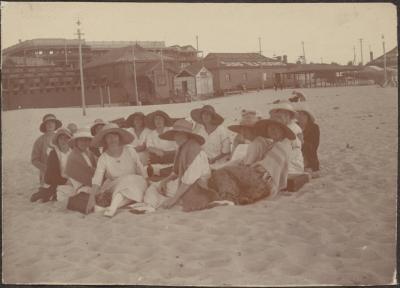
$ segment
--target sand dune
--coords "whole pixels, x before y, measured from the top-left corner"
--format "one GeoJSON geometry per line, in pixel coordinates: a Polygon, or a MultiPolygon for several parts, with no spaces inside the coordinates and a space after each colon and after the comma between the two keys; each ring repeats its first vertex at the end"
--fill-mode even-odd
{"type": "MultiPolygon", "coordinates": [[[[112,119],[127,115],[134,111],[135,107],[89,108],[87,118],[82,118],[80,109],[38,109],[2,112],[3,150],[3,279],[6,283],[73,283],[78,284],[97,283],[181,285],[305,285],[335,284],[346,285],[392,283],[395,269],[396,196],[398,128],[397,89],[368,87],[305,89],[308,104],[314,111],[321,129],[321,143],[319,152],[322,170],[320,178],[314,179],[297,193],[286,193],[272,201],[262,201],[250,206],[223,207],[192,213],[182,213],[178,208],[144,215],[134,215],[124,210],[110,220],[99,214],[83,215],[65,210],[63,203],[29,203],[29,197],[36,190],[37,174],[29,162],[32,143],[39,134],[38,126],[44,113],[53,112],[66,124],[72,120],[81,125],[87,125],[96,118],[112,119]]],[[[273,100],[287,98],[291,91],[264,91],[229,97],[209,100],[226,119],[227,125],[233,122],[242,108],[253,108],[267,114],[273,100]]],[[[188,116],[189,109],[202,105],[198,102],[163,106],[168,112],[177,117],[188,116]]],[[[150,112],[160,107],[143,107],[143,112],[150,112]]]]}

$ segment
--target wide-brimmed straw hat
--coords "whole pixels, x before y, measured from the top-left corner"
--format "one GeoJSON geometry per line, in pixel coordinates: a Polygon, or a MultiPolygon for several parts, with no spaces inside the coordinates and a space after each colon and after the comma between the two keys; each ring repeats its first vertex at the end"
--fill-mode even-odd
{"type": "Polygon", "coordinates": [[[201,116],[203,112],[209,112],[212,116],[212,122],[213,124],[218,126],[224,122],[224,118],[216,112],[213,106],[209,105],[205,105],[201,108],[193,109],[190,114],[192,119],[196,122],[202,124],[203,124],[203,121],[201,116]]]}
{"type": "Polygon", "coordinates": [[[72,138],[72,134],[71,131],[66,128],[60,127],[61,128],[57,129],[56,134],[53,136],[52,140],[52,144],[56,146],[58,146],[58,137],[62,135],[65,135],[71,139],[72,138]]]}
{"type": "Polygon", "coordinates": [[[147,127],[153,130],[156,128],[154,123],[154,119],[156,115],[163,117],[165,120],[165,125],[166,127],[170,127],[173,125],[174,121],[174,119],[170,117],[167,113],[161,110],[157,110],[153,112],[148,114],[145,118],[145,123],[147,127]]]}
{"type": "Polygon", "coordinates": [[[44,133],[46,132],[46,126],[45,126],[48,121],[55,121],[56,125],[56,129],[60,128],[62,126],[62,122],[56,118],[57,117],[53,114],[47,114],[43,117],[42,122],[40,125],[40,131],[44,133]]]}
{"type": "Polygon", "coordinates": [[[241,133],[243,128],[252,129],[254,129],[255,124],[260,120],[261,120],[261,118],[255,110],[242,110],[241,117],[239,124],[232,125],[228,126],[228,129],[236,133],[241,133]]]}
{"type": "Polygon", "coordinates": [[[92,136],[95,136],[95,130],[97,126],[101,125],[103,126],[107,124],[106,122],[101,119],[97,119],[93,122],[95,123],[90,127],[90,129],[92,136]]]}
{"type": "Polygon", "coordinates": [[[189,137],[194,139],[195,140],[201,145],[205,144],[205,139],[200,135],[193,132],[193,123],[187,120],[183,119],[178,119],[173,125],[172,129],[165,132],[158,136],[162,139],[170,141],[174,141],[174,137],[176,133],[181,132],[186,133],[189,137]]]}
{"type": "Polygon", "coordinates": [[[130,144],[134,139],[134,135],[131,133],[122,128],[120,128],[117,124],[113,123],[108,123],[101,129],[99,133],[94,136],[91,143],[91,146],[96,147],[100,147],[104,146],[104,139],[105,135],[111,133],[115,133],[119,135],[120,137],[120,141],[122,145],[130,144]]]}
{"type": "Polygon", "coordinates": [[[292,130],[284,124],[278,121],[271,119],[263,119],[258,121],[255,125],[255,129],[257,136],[261,136],[264,137],[269,138],[268,132],[267,129],[269,125],[273,125],[273,124],[278,126],[284,131],[285,137],[289,139],[290,140],[294,140],[296,137],[292,130]]]}
{"type": "Polygon", "coordinates": [[[271,113],[273,111],[282,110],[289,111],[292,115],[294,117],[297,115],[296,111],[291,104],[283,102],[281,102],[274,105],[274,106],[269,112],[271,113]]]}
{"type": "Polygon", "coordinates": [[[303,112],[307,114],[310,120],[310,121],[314,123],[315,122],[315,118],[312,113],[311,113],[309,108],[306,106],[300,106],[296,108],[296,111],[299,112],[303,112]]]}
{"type": "Polygon", "coordinates": [[[69,141],[70,145],[74,145],[76,140],[80,138],[85,138],[92,139],[93,137],[89,129],[87,128],[80,128],[73,134],[72,138],[69,141]]]}
{"type": "MultiPolygon", "coordinates": [[[[134,123],[134,119],[137,117],[139,117],[143,119],[144,122],[146,117],[144,113],[140,112],[134,112],[134,113],[128,116],[126,120],[126,123],[128,127],[133,127],[134,123]]],[[[145,122],[144,123],[145,125],[145,122]]]]}

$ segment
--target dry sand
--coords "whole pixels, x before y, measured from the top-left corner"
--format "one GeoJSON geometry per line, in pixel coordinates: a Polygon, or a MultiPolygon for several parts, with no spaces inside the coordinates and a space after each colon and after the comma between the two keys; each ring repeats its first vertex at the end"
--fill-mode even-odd
{"type": "MultiPolygon", "coordinates": [[[[320,159],[322,168],[321,177],[313,180],[299,192],[280,197],[273,201],[262,201],[250,206],[223,207],[192,213],[185,213],[176,209],[143,215],[135,215],[123,211],[110,220],[99,214],[84,215],[68,211],[59,203],[29,203],[29,197],[37,188],[37,172],[30,163],[31,146],[39,133],[38,128],[42,115],[52,111],[66,124],[75,118],[78,124],[87,124],[99,116],[109,120],[130,114],[135,107],[89,108],[87,119],[82,118],[80,109],[34,109],[2,113],[3,153],[3,281],[10,283],[106,283],[189,285],[304,285],[339,284],[343,285],[392,283],[395,271],[396,198],[398,117],[396,88],[364,87],[305,89],[308,105],[313,109],[321,131],[320,159]]],[[[243,108],[255,108],[266,113],[272,100],[290,97],[291,90],[258,92],[209,100],[230,124],[243,108]]],[[[165,105],[164,109],[174,116],[188,116],[190,108],[199,107],[201,103],[165,105]]],[[[156,106],[143,107],[144,112],[155,110],[156,106]]]]}

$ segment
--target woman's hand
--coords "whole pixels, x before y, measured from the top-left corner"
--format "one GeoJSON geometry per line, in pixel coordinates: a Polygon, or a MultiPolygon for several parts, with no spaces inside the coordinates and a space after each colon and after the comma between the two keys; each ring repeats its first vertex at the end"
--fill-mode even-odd
{"type": "Polygon", "coordinates": [[[159,189],[159,193],[165,196],[167,191],[167,185],[168,181],[165,179],[161,181],[160,180],[160,185],[158,191],[159,189]]]}
{"type": "Polygon", "coordinates": [[[169,209],[173,207],[176,203],[178,199],[174,198],[176,197],[172,197],[167,199],[161,204],[161,207],[165,209],[169,209]]]}
{"type": "Polygon", "coordinates": [[[85,214],[89,214],[94,208],[95,204],[95,194],[90,191],[89,197],[85,212],[87,213],[85,214]]]}

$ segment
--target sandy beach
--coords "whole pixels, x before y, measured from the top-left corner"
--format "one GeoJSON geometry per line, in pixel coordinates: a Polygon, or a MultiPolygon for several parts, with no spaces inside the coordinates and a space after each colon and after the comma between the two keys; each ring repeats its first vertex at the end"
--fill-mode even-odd
{"type": "MultiPolygon", "coordinates": [[[[34,109],[2,112],[3,208],[3,282],[8,283],[140,284],[167,285],[234,285],[238,286],[263,285],[315,285],[328,284],[351,285],[393,283],[395,272],[397,177],[398,99],[397,88],[381,88],[373,86],[307,89],[302,89],[321,129],[321,142],[319,150],[321,177],[313,180],[298,192],[282,195],[272,201],[265,200],[249,206],[229,206],[191,213],[185,213],[176,208],[143,215],[134,215],[125,210],[110,219],[99,213],[84,215],[66,210],[60,203],[32,203],[28,200],[38,187],[38,172],[30,163],[31,146],[40,133],[38,127],[44,113],[52,112],[66,124],[73,121],[81,125],[87,125],[96,118],[108,120],[127,116],[139,109],[131,107],[89,108],[85,119],[79,108],[54,109],[34,109]]],[[[233,123],[243,108],[254,108],[266,115],[274,100],[289,98],[291,90],[278,91],[266,90],[200,102],[166,105],[161,107],[174,117],[188,117],[191,109],[210,102],[224,117],[226,125],[233,123]]],[[[141,109],[146,114],[162,106],[146,106],[141,109]]]]}

